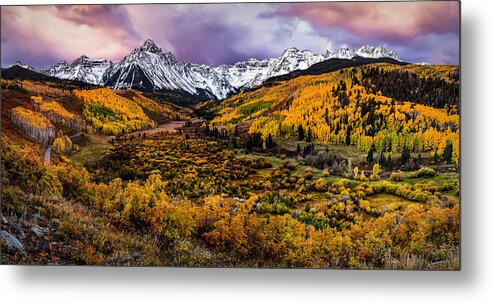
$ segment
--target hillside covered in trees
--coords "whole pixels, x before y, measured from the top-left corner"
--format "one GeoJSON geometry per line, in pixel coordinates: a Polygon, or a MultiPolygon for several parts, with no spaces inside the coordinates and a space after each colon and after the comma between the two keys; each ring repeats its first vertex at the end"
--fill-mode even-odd
{"type": "Polygon", "coordinates": [[[459,129],[457,68],[453,66],[426,66],[377,64],[361,67],[344,69],[331,73],[314,76],[305,76],[286,81],[279,82],[272,86],[264,86],[249,92],[241,93],[220,103],[217,107],[218,115],[211,123],[218,125],[225,125],[232,129],[235,125],[248,124],[250,134],[260,132],[265,140],[269,134],[275,138],[297,138],[301,141],[318,141],[330,144],[353,146],[360,150],[396,154],[406,151],[411,152],[430,152],[442,156],[447,148],[452,148],[452,162],[458,165],[459,155],[459,129]]]}
{"type": "Polygon", "coordinates": [[[2,233],[0,241],[1,263],[122,265],[127,266],[268,267],[455,270],[459,268],[460,215],[459,166],[459,69],[455,66],[423,66],[377,63],[334,70],[326,73],[281,78],[220,101],[215,100],[185,107],[162,96],[135,90],[116,90],[39,78],[2,80],[2,233]],[[213,120],[200,113],[214,114],[213,120]]]}

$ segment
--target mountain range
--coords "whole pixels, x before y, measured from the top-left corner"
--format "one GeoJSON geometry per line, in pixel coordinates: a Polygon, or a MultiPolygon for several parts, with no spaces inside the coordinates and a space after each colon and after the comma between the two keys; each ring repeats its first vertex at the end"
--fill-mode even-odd
{"type": "MultiPolygon", "coordinates": [[[[356,50],[345,48],[332,52],[328,50],[321,54],[315,54],[308,50],[300,50],[296,48],[286,49],[280,57],[258,60],[253,58],[230,65],[212,66],[178,61],[172,53],[164,51],[148,38],[140,47],[136,48],[121,60],[115,63],[104,59],[92,59],[84,55],[78,58],[71,63],[63,61],[39,71],[43,74],[62,79],[76,80],[91,84],[101,85],[116,89],[131,88],[156,91],[163,90],[180,90],[191,94],[209,98],[223,99],[239,91],[248,89],[262,83],[271,78],[289,74],[294,71],[305,70],[314,65],[332,59],[356,60],[362,58],[377,59],[386,58],[402,62],[394,51],[389,51],[381,46],[371,46],[365,45],[356,50]]],[[[15,65],[35,70],[30,66],[17,62],[15,65]]]]}

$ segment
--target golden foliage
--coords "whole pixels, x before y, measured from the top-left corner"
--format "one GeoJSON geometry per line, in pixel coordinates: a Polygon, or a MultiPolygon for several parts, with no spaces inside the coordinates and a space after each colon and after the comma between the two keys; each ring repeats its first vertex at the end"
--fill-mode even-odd
{"type": "MultiPolygon", "coordinates": [[[[263,137],[270,135],[274,137],[296,138],[301,125],[305,133],[311,132],[313,139],[324,143],[354,145],[361,150],[368,151],[374,143],[378,151],[397,153],[402,151],[405,146],[414,151],[437,151],[441,155],[448,140],[453,144],[453,159],[456,164],[459,157],[459,115],[452,113],[448,114],[445,109],[439,109],[410,102],[398,102],[353,81],[357,77],[359,82],[363,81],[361,68],[352,68],[315,76],[302,76],[270,86],[262,86],[250,92],[244,92],[222,101],[219,114],[211,123],[229,125],[251,120],[250,133],[262,133],[263,137]]],[[[422,66],[396,67],[392,65],[380,65],[384,68],[403,68],[426,75],[431,71],[441,76],[454,72],[456,68],[451,66],[422,66]]]]}
{"type": "Polygon", "coordinates": [[[105,88],[90,90],[74,90],[73,93],[85,103],[85,107],[83,113],[84,118],[90,122],[95,129],[107,134],[116,134],[132,132],[133,131],[155,127],[155,122],[148,117],[140,106],[135,102],[118,95],[110,89],[105,88]]]}
{"type": "Polygon", "coordinates": [[[49,143],[52,138],[56,136],[56,128],[52,124],[45,116],[40,113],[19,106],[12,109],[9,114],[10,119],[14,125],[16,125],[20,130],[33,139],[40,142],[45,143],[49,143]]]}
{"type": "Polygon", "coordinates": [[[128,89],[129,92],[133,93],[133,97],[130,99],[132,100],[146,110],[170,120],[190,120],[190,117],[181,113],[167,104],[160,104],[151,99],[144,96],[142,92],[128,89]]]}
{"type": "Polygon", "coordinates": [[[62,135],[54,139],[53,145],[53,149],[57,151],[63,152],[67,152],[71,150],[72,150],[73,145],[71,140],[68,136],[64,135],[62,135]]]}

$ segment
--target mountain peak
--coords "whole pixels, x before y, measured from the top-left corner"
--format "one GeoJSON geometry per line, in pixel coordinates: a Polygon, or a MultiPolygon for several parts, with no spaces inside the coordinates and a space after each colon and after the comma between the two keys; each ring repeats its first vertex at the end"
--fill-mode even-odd
{"type": "Polygon", "coordinates": [[[90,58],[84,54],[78,57],[78,58],[74,60],[72,64],[81,64],[88,60],[90,58]]]}
{"type": "Polygon", "coordinates": [[[356,49],[356,53],[358,56],[371,58],[378,58],[387,57],[392,58],[396,60],[400,60],[397,54],[393,51],[389,51],[385,48],[382,46],[374,46],[364,45],[357,50],[356,49]]]}
{"type": "Polygon", "coordinates": [[[283,53],[284,54],[292,53],[296,53],[299,52],[299,49],[295,47],[291,47],[286,49],[285,49],[283,53]]]}
{"type": "Polygon", "coordinates": [[[355,57],[355,52],[346,47],[342,47],[337,51],[331,54],[332,59],[333,58],[344,59],[353,59],[354,55],[355,57]]]}
{"type": "Polygon", "coordinates": [[[149,39],[146,39],[140,48],[140,50],[149,52],[154,53],[158,53],[162,52],[162,49],[157,46],[153,40],[149,39]]]}
{"type": "Polygon", "coordinates": [[[34,71],[35,71],[34,67],[31,66],[27,64],[23,64],[22,62],[18,60],[15,64],[11,64],[9,67],[17,66],[27,69],[34,71]]]}

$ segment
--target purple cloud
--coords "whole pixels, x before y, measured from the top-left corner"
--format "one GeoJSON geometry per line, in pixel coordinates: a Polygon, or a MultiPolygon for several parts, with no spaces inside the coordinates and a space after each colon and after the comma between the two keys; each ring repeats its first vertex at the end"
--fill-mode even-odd
{"type": "Polygon", "coordinates": [[[422,2],[351,2],[317,3],[298,3],[274,5],[272,10],[262,13],[260,17],[267,18],[283,17],[287,19],[296,18],[309,22],[316,28],[338,28],[359,36],[371,39],[380,39],[388,42],[399,43],[414,39],[419,36],[432,33],[438,34],[459,33],[459,1],[424,1],[422,2]]]}
{"type": "Polygon", "coordinates": [[[291,47],[310,50],[320,53],[326,49],[335,50],[342,46],[357,48],[364,44],[381,45],[398,52],[401,58],[410,62],[427,61],[433,63],[458,63],[459,53],[459,1],[430,1],[426,2],[385,2],[289,3],[177,4],[141,5],[25,6],[1,7],[1,21],[2,67],[20,60],[39,68],[63,59],[70,61],[83,54],[93,57],[100,57],[117,61],[137,47],[147,38],[151,38],[165,50],[173,52],[179,60],[216,65],[235,62],[253,57],[261,59],[280,55],[284,49],[291,47]]]}

